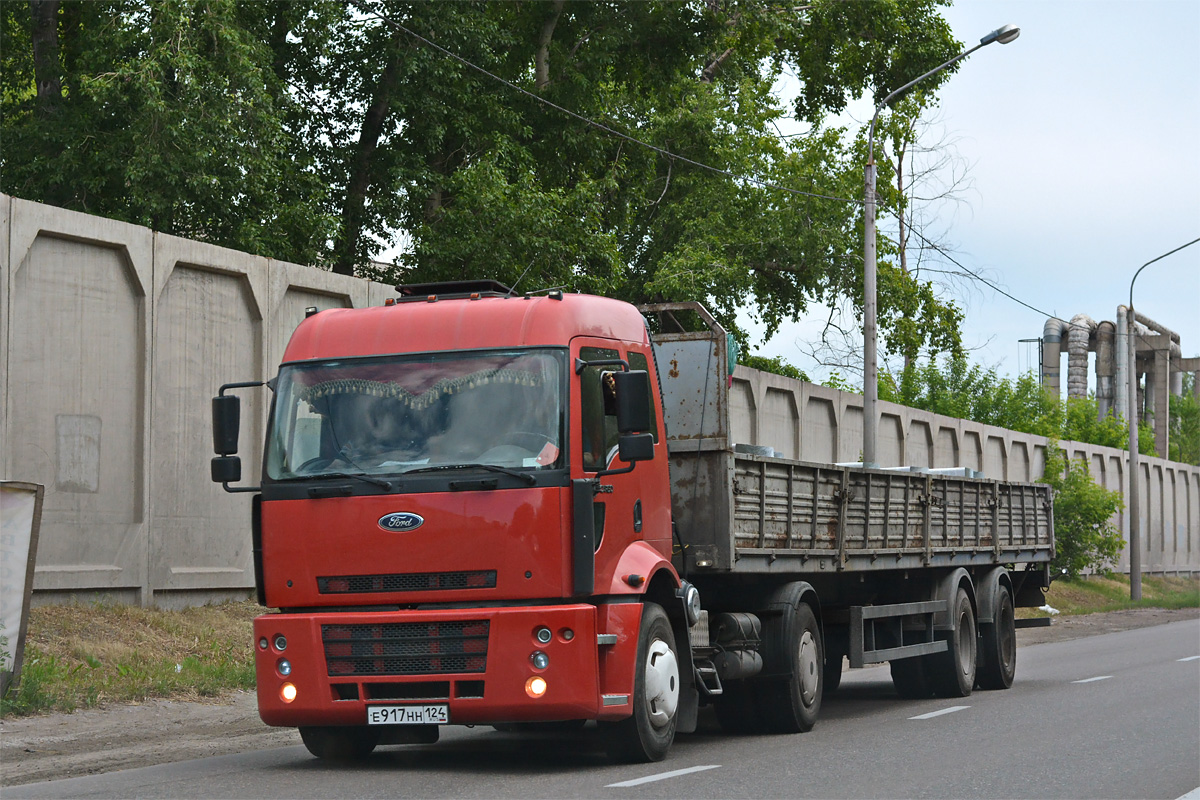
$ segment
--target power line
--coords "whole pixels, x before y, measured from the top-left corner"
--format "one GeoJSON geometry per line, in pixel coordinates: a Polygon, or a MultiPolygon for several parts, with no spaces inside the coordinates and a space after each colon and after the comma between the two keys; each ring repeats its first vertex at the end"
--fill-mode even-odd
{"type": "Polygon", "coordinates": [[[557,104],[499,76],[415,32],[403,25],[376,12],[360,8],[362,11],[406,34],[469,68],[482,74],[537,102],[571,117],[608,134],[653,151],[667,158],[685,163],[701,169],[739,181],[750,182],[762,188],[772,189],[795,195],[861,205],[863,200],[846,198],[825,194],[800,190],[784,186],[752,176],[741,175],[685,157],[644,141],[557,104]]]}

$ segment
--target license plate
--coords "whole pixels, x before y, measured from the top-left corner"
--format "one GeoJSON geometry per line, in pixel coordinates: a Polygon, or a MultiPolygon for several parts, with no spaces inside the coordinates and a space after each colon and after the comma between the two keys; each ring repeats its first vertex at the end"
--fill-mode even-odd
{"type": "Polygon", "coordinates": [[[367,706],[367,721],[369,725],[442,724],[448,724],[448,705],[406,705],[384,706],[367,706]]]}

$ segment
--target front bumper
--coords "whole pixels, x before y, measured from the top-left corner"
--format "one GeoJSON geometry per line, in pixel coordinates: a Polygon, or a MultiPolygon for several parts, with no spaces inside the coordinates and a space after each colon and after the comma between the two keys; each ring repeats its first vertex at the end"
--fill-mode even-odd
{"type": "Polygon", "coordinates": [[[623,656],[630,643],[636,651],[638,606],[610,607],[576,604],[555,606],[286,614],[263,615],[254,621],[259,712],[264,722],[273,726],[366,725],[368,705],[448,704],[450,724],[588,719],[628,716],[630,706],[615,707],[611,697],[632,691],[632,659],[623,656]],[[536,675],[545,680],[546,691],[538,698],[526,692],[527,681],[536,675]],[[539,651],[549,659],[544,669],[535,665],[532,656],[539,651]],[[597,627],[617,632],[598,645],[597,627]],[[549,643],[536,639],[539,628],[551,631],[549,643]],[[294,686],[294,700],[284,700],[284,684],[294,686]]]}

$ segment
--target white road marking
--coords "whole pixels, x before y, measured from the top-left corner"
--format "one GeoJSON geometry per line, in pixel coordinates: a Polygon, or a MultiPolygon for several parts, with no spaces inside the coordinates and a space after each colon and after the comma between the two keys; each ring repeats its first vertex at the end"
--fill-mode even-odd
{"type": "MultiPolygon", "coordinates": [[[[1198,660],[1200,660],[1200,655],[1195,656],[1187,657],[1176,660],[1182,662],[1188,662],[1198,660]]],[[[1184,796],[1187,797],[1191,797],[1190,793],[1189,795],[1184,796]]]]}
{"type": "Polygon", "coordinates": [[[924,720],[955,712],[969,708],[969,706],[954,706],[943,709],[916,716],[910,717],[909,720],[924,720]]]}
{"type": "Polygon", "coordinates": [[[1108,675],[1098,676],[1086,679],[1077,680],[1071,682],[1077,684],[1081,684],[1095,682],[1104,680],[1112,678],[1114,676],[1108,675]]]}
{"type": "Polygon", "coordinates": [[[705,765],[676,770],[621,782],[607,785],[605,788],[619,788],[636,786],[667,779],[687,774],[719,768],[722,765],[705,765]]]}
{"type": "MultiPolygon", "coordinates": [[[[1200,786],[1177,799],[1178,800],[1200,800],[1200,786]]],[[[1194,660],[1192,659],[1180,659],[1183,660],[1194,660]]],[[[1199,656],[1194,658],[1200,658],[1199,656]]]]}

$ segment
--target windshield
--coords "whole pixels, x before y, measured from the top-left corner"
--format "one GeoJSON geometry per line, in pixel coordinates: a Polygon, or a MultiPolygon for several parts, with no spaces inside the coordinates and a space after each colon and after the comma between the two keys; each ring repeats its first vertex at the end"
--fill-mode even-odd
{"type": "Polygon", "coordinates": [[[278,378],[272,427],[268,437],[267,475],[276,481],[336,474],[395,474],[445,465],[479,464],[525,470],[561,468],[564,416],[561,403],[564,353],[546,349],[502,352],[445,353],[333,361],[283,367],[278,378]]]}

